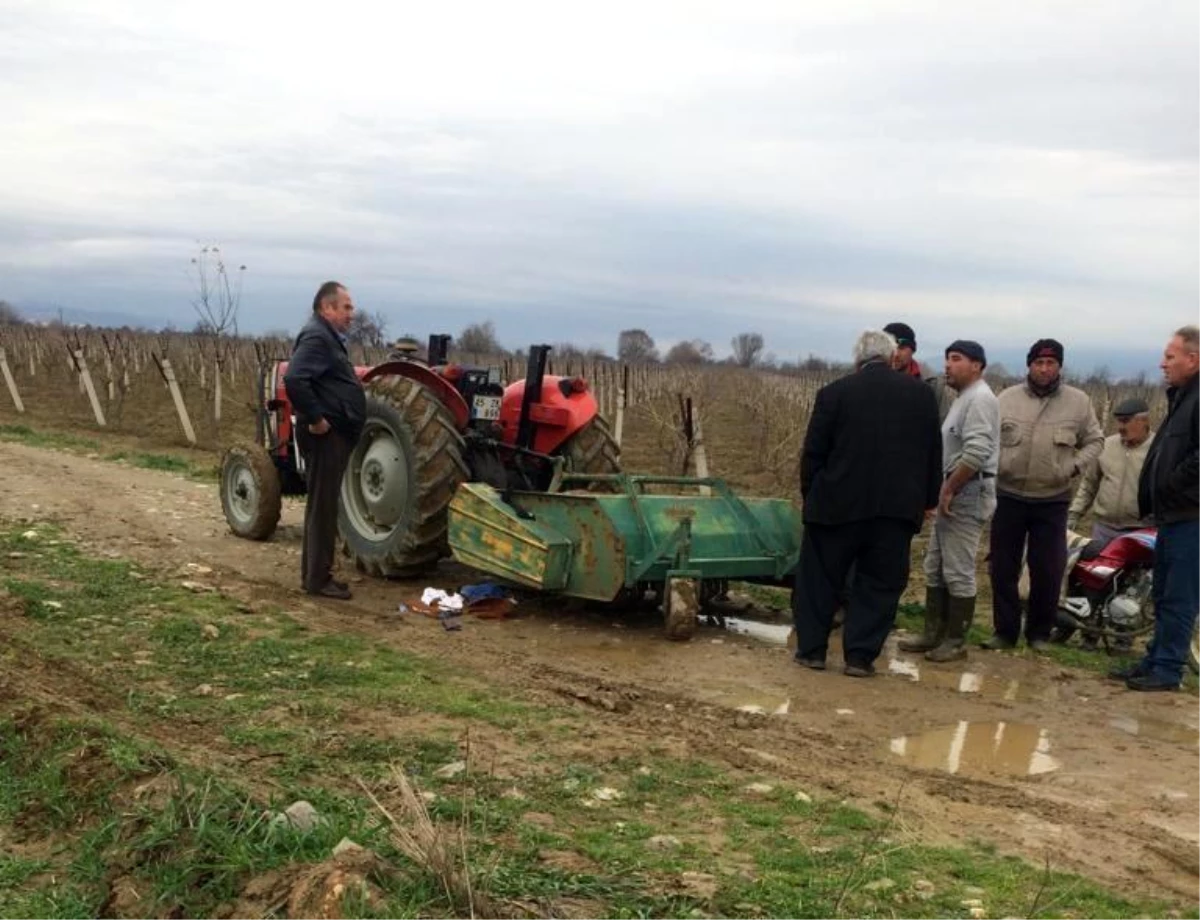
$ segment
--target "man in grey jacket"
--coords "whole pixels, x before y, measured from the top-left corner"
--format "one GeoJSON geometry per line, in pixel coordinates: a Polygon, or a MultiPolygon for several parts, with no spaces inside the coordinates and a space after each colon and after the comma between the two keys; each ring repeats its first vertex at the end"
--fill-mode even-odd
{"type": "Polygon", "coordinates": [[[1054,339],[1041,339],[1032,346],[1027,354],[1028,380],[1003,391],[998,398],[1001,419],[1000,440],[1001,446],[997,485],[998,503],[991,527],[990,574],[992,583],[994,635],[982,645],[988,649],[1014,649],[1020,636],[1022,621],[1018,584],[1027,541],[1030,588],[1025,633],[1026,641],[1034,651],[1046,650],[1054,623],[1066,557],[1066,525],[1072,486],[1083,469],[1096,460],[1103,446],[1104,436],[1087,393],[1062,383],[1063,346],[1054,339]]]}
{"type": "Polygon", "coordinates": [[[976,557],[983,529],[995,510],[999,444],[1000,416],[997,398],[982,377],[986,362],[986,352],[978,342],[958,339],[945,351],[945,379],[957,394],[942,425],[943,482],[933,528],[924,562],[926,585],[925,624],[923,635],[899,642],[901,651],[923,652],[930,661],[946,662],[966,657],[965,638],[974,615],[976,600],[976,557]]]}

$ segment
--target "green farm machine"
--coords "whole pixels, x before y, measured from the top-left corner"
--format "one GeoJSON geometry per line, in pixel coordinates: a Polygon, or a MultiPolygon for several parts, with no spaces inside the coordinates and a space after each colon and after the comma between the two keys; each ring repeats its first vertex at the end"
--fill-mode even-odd
{"type": "MultiPolygon", "coordinates": [[[[547,375],[548,345],[532,346],[525,379],[502,385],[496,369],[466,368],[447,361],[449,336],[431,336],[426,360],[411,355],[358,371],[367,391],[367,423],[343,481],[338,526],[347,556],[361,571],[385,577],[416,577],[447,556],[506,582],[545,593],[617,604],[641,602],[651,595],[664,614],[668,637],[689,638],[705,606],[724,593],[730,579],[784,585],[799,556],[800,521],[794,507],[783,499],[739,499],[722,480],[622,474],[618,451],[585,380],[547,375]]],[[[248,539],[268,539],[279,520],[281,494],[304,494],[304,463],[295,439],[295,420],[284,386],[285,362],[265,365],[260,376],[262,398],[257,441],[228,449],[221,465],[221,499],[232,532],[248,539]]]]}

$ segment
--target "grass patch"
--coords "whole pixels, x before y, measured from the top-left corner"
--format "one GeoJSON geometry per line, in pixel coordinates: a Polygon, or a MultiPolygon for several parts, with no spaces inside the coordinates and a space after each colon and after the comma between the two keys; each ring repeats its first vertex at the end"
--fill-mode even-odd
{"type": "MultiPolygon", "coordinates": [[[[198,462],[185,458],[168,454],[121,450],[103,455],[104,460],[112,462],[123,462],[138,468],[169,472],[199,481],[214,481],[219,478],[219,466],[212,462],[198,462]]],[[[37,430],[22,424],[0,424],[0,440],[23,444],[33,447],[51,449],[86,455],[99,454],[103,446],[97,439],[66,433],[37,430]]]]}
{"type": "Polygon", "coordinates": [[[0,440],[24,444],[28,446],[81,452],[97,452],[100,448],[99,442],[93,439],[64,433],[37,431],[25,425],[15,424],[0,424],[0,440]]]}
{"type": "Polygon", "coordinates": [[[213,481],[219,478],[219,469],[217,465],[209,463],[199,464],[184,458],[165,454],[120,451],[106,455],[104,459],[114,462],[124,462],[137,468],[155,470],[174,473],[191,479],[203,481],[213,481]]]}
{"type": "Polygon", "coordinates": [[[424,794],[436,827],[465,829],[473,881],[495,904],[557,916],[796,916],[927,917],[965,914],[964,900],[980,900],[989,916],[1120,917],[1163,914],[1171,904],[1115,897],[1093,882],[994,853],[989,847],[931,848],[902,835],[904,804],[872,814],[832,800],[797,797],[797,788],[767,776],[738,775],[709,762],[668,756],[651,742],[634,758],[553,743],[579,730],[574,713],[529,705],[432,660],[353,635],[319,633],[283,609],[247,614],[218,593],[199,593],[123,561],[90,558],[50,526],[0,527],[0,611],[21,620],[0,655],[48,682],[55,675],[86,675],[96,717],[61,719],[60,708],[8,701],[0,705],[0,836],[14,844],[0,859],[0,916],[210,915],[272,907],[239,902],[250,883],[275,873],[285,880],[318,870],[343,836],[377,852],[382,868],[369,874],[373,894],[342,901],[342,916],[445,916],[455,909],[435,876],[403,853],[359,780],[391,810],[397,768],[424,794]],[[312,802],[324,820],[306,835],[272,822],[270,816],[300,798],[312,802]],[[505,741],[508,767],[499,775],[462,740],[471,733],[505,741]],[[441,769],[459,759],[468,761],[458,774],[441,769]]]}

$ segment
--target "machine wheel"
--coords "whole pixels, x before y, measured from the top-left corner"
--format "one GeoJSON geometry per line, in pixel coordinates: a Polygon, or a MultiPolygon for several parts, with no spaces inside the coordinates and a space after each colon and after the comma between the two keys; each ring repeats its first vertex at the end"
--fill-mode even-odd
{"type": "Polygon", "coordinates": [[[270,538],[276,529],[281,513],[281,484],[279,474],[270,456],[262,446],[252,443],[239,443],[228,448],[223,455],[220,470],[220,496],[223,510],[230,529],[236,535],[245,539],[260,541],[270,538]]]}
{"type": "Polygon", "coordinates": [[[615,440],[607,423],[601,416],[597,415],[594,419],[582,428],[559,448],[558,453],[565,459],[567,469],[571,472],[593,474],[615,474],[621,472],[620,459],[620,449],[615,440]]]}
{"type": "Polygon", "coordinates": [[[362,572],[380,576],[412,576],[428,569],[448,553],[447,530],[449,504],[459,484],[470,477],[463,455],[464,442],[450,413],[436,395],[417,382],[395,375],[372,380],[367,386],[366,419],[363,434],[353,450],[342,482],[338,525],[344,544],[344,552],[362,572]]]}
{"type": "Polygon", "coordinates": [[[686,640],[691,638],[695,631],[699,609],[699,586],[697,580],[686,578],[672,578],[668,580],[663,602],[667,638],[674,640],[686,640]]]}

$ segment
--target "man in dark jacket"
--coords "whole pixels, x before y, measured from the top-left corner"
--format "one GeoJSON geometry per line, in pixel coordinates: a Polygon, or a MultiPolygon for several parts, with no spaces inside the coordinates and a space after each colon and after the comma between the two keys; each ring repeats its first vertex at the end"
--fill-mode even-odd
{"type": "Polygon", "coordinates": [[[1200,400],[1197,392],[1200,373],[1200,329],[1193,325],[1180,328],[1166,347],[1161,365],[1168,388],[1169,412],[1146,457],[1139,481],[1139,512],[1153,515],[1157,528],[1153,582],[1155,629],[1144,658],[1132,667],[1115,671],[1111,674],[1136,691],[1178,690],[1187,660],[1189,642],[1200,610],[1200,459],[1200,400]]]}
{"type": "Polygon", "coordinates": [[[930,388],[911,376],[896,374],[890,367],[897,342],[886,332],[863,332],[855,346],[856,372],[819,390],[806,434],[801,462],[804,532],[793,600],[798,645],[795,659],[807,668],[824,669],[834,608],[851,564],[856,570],[843,630],[844,674],[866,678],[874,673],[873,665],[892,626],[899,598],[908,580],[911,538],[921,527],[926,511],[936,508],[941,484],[941,437],[937,402],[930,388]]]}
{"type": "Polygon", "coordinates": [[[286,391],[297,418],[297,438],[306,467],[307,496],[302,556],[302,586],[309,594],[348,600],[351,595],[347,585],[332,578],[340,486],[351,452],[362,431],[365,417],[365,395],[347,351],[345,337],[355,309],[347,288],[332,280],[320,286],[312,304],[313,315],[298,334],[285,376],[286,391]]]}

